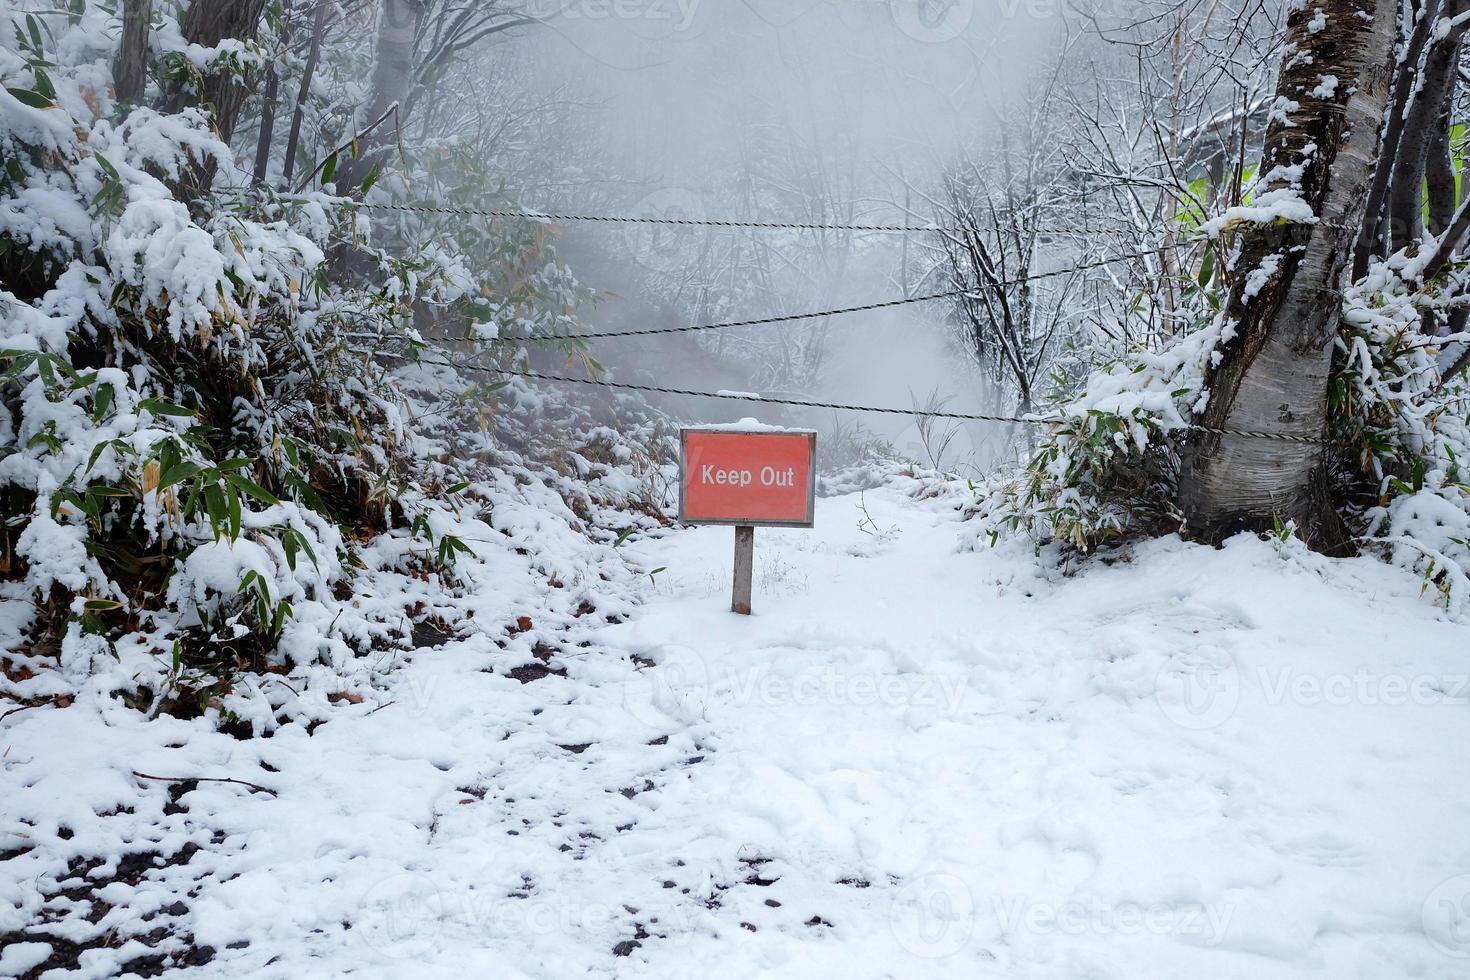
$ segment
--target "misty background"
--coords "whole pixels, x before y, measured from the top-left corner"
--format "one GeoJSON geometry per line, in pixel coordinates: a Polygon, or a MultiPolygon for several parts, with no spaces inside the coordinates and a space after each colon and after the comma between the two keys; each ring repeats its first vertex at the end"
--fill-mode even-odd
{"type": "MultiPolygon", "coordinates": [[[[764,221],[927,224],[939,217],[930,199],[947,164],[984,150],[1009,106],[1024,104],[1035,85],[1034,69],[1054,56],[1066,33],[1058,7],[956,2],[931,8],[866,0],[585,0],[480,51],[484,74],[527,74],[536,81],[508,112],[536,118],[521,138],[535,144],[534,160],[513,177],[512,203],[545,211],[764,221]]],[[[821,310],[938,291],[932,250],[905,234],[685,228],[569,222],[560,224],[558,249],[576,276],[599,294],[581,321],[593,330],[638,329],[821,310]]],[[[909,408],[918,405],[964,412],[1006,411],[948,324],[946,304],[933,301],[885,310],[705,333],[595,341],[590,354],[625,381],[909,408]]],[[[690,420],[721,421],[748,416],[833,430],[856,424],[921,462],[932,463],[913,421],[899,416],[787,409],[682,397],[664,404],[690,420]]],[[[955,434],[943,462],[957,467],[995,448],[1004,426],[942,424],[955,434]]]]}

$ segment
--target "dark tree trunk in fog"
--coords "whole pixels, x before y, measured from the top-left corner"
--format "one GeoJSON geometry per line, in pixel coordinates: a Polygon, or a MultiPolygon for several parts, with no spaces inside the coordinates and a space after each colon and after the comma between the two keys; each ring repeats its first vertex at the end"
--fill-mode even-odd
{"type": "MultiPolygon", "coordinates": [[[[1438,218],[1440,233],[1447,227],[1456,205],[1448,143],[1451,104],[1454,96],[1460,44],[1466,24],[1450,28],[1443,36],[1433,33],[1426,49],[1422,78],[1401,69],[1401,77],[1414,78],[1413,101],[1406,114],[1400,145],[1391,166],[1380,166],[1390,183],[1389,214],[1389,250],[1397,250],[1418,241],[1424,229],[1425,188],[1428,183],[1431,222],[1438,218]],[[1449,168],[1447,189],[1444,181],[1449,168]]],[[[1470,8],[1468,0],[1447,0],[1439,14],[1452,20],[1470,8]]]]}
{"type": "MultiPolygon", "coordinates": [[[[1381,254],[1389,243],[1387,203],[1393,175],[1391,163],[1397,158],[1416,77],[1414,72],[1401,70],[1395,73],[1386,125],[1382,133],[1379,159],[1388,164],[1377,168],[1369,185],[1362,221],[1362,235],[1355,247],[1352,270],[1352,278],[1361,278],[1367,271],[1369,262],[1375,254],[1381,254]]],[[[1417,69],[1430,36],[1441,0],[1425,0],[1414,30],[1409,38],[1401,60],[1402,65],[1417,69]]]]}
{"type": "MultiPolygon", "coordinates": [[[[1261,170],[1304,164],[1300,193],[1321,220],[1318,225],[1254,226],[1243,232],[1235,282],[1225,312],[1238,326],[1210,380],[1212,394],[1201,425],[1319,440],[1325,434],[1328,379],[1344,284],[1373,172],[1391,73],[1396,11],[1394,0],[1327,0],[1290,13],[1286,42],[1310,58],[1292,57],[1282,67],[1277,93],[1300,107],[1273,120],[1267,133],[1261,170]],[[1254,296],[1246,295],[1247,273],[1274,255],[1278,269],[1254,296]],[[1340,79],[1333,96],[1323,99],[1310,96],[1325,73],[1340,79]],[[1326,16],[1326,29],[1312,30],[1318,9],[1326,16]]],[[[1315,547],[1333,551],[1345,547],[1344,533],[1327,494],[1321,446],[1231,435],[1199,434],[1185,452],[1179,500],[1190,537],[1214,542],[1238,530],[1267,530],[1277,518],[1296,521],[1304,538],[1315,547]]]]}
{"type": "Polygon", "coordinates": [[[329,0],[317,0],[313,22],[308,55],[294,107],[283,167],[283,183],[289,187],[293,177],[305,112],[321,53],[331,9],[329,0]]]}
{"type": "Polygon", "coordinates": [[[1434,129],[1426,154],[1425,173],[1428,206],[1427,213],[1429,231],[1436,236],[1442,235],[1449,225],[1457,205],[1456,177],[1452,160],[1449,135],[1452,123],[1451,110],[1454,92],[1452,88],[1443,103],[1438,116],[1433,123],[1434,129]]]}
{"type": "MultiPolygon", "coordinates": [[[[274,63],[268,68],[266,86],[262,101],[261,119],[253,175],[254,184],[263,184],[266,177],[274,135],[280,84],[280,74],[274,63]]],[[[282,13],[281,47],[288,52],[290,44],[289,23],[291,8],[290,0],[285,0],[282,13]]]]}
{"type": "Polygon", "coordinates": [[[149,53],[149,33],[152,10],[152,0],[124,0],[122,15],[123,22],[119,53],[115,67],[115,91],[117,102],[124,104],[140,101],[144,94],[149,53]]]}
{"type": "Polygon", "coordinates": [[[377,122],[360,140],[360,152],[356,158],[342,161],[338,171],[337,184],[345,192],[362,182],[399,139],[414,78],[416,42],[426,7],[425,0],[384,0],[376,45],[371,101],[361,121],[364,126],[377,122]]]}
{"type": "MultiPolygon", "coordinates": [[[[195,0],[189,7],[182,26],[185,40],[206,47],[216,47],[224,38],[253,39],[258,32],[265,0],[195,0]]],[[[216,127],[227,144],[232,137],[239,110],[246,96],[246,87],[219,73],[206,78],[201,98],[202,103],[214,106],[216,127]]]]}

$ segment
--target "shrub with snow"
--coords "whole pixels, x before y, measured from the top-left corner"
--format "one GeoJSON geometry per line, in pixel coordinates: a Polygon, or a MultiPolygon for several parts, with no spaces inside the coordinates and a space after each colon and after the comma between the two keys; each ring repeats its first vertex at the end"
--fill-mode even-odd
{"type": "MultiPolygon", "coordinates": [[[[1444,290],[1417,280],[1424,260],[1399,253],[1347,290],[1330,388],[1330,461],[1342,511],[1358,529],[1361,542],[1426,578],[1426,586],[1453,616],[1462,614],[1470,597],[1470,493],[1464,466],[1470,455],[1470,401],[1462,375],[1446,382],[1441,372],[1463,349],[1470,335],[1441,336],[1425,320],[1440,310],[1436,297],[1444,290]]],[[[994,543],[1004,536],[1028,535],[1039,544],[1058,538],[1084,552],[1123,534],[1177,531],[1180,519],[1173,505],[1182,440],[1208,402],[1207,370],[1234,327],[1222,314],[1157,351],[1133,351],[1095,369],[1073,392],[1061,388],[1050,413],[1060,419],[1024,466],[999,473],[968,508],[976,519],[974,541],[994,543]]]]}
{"type": "MultiPolygon", "coordinates": [[[[143,105],[118,105],[110,77],[121,30],[117,5],[77,0],[37,14],[9,9],[0,36],[0,482],[4,574],[38,605],[37,638],[53,637],[66,669],[79,677],[116,652],[117,642],[165,654],[143,683],[185,688],[207,706],[230,694],[229,675],[242,668],[336,662],[398,628],[370,623],[404,620],[403,608],[353,609],[350,581],[372,537],[396,527],[417,543],[425,570],[438,574],[471,551],[453,532],[454,489],[413,415],[428,408],[406,396],[394,373],[434,348],[416,327],[503,358],[523,357],[515,343],[532,333],[565,330],[581,294],[538,228],[456,230],[417,217],[374,226],[354,205],[354,198],[432,181],[430,172],[372,173],[359,187],[331,187],[286,196],[250,182],[199,101],[202,80],[225,73],[241,78],[260,63],[259,45],[229,40],[210,50],[183,43],[176,4],[154,4],[151,81],[143,105]]],[[[317,175],[329,182],[335,157],[317,175]]]]}

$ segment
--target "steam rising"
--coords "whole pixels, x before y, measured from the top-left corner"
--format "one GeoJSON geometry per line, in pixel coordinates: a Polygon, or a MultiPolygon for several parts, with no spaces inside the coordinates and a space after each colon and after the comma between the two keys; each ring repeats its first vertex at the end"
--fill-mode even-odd
{"type": "MultiPolygon", "coordinates": [[[[869,0],[581,0],[512,42],[528,54],[537,92],[556,93],[565,158],[522,202],[551,210],[805,222],[930,222],[935,214],[928,200],[944,164],[985,145],[999,104],[1023,94],[1032,65],[1047,57],[1062,24],[993,5],[869,0]]],[[[583,320],[592,329],[631,329],[819,310],[899,297],[922,279],[928,257],[917,240],[895,235],[592,226],[563,227],[561,247],[576,274],[604,296],[583,320]]],[[[995,411],[973,363],[951,342],[942,301],[895,309],[688,337],[599,342],[592,354],[622,377],[688,388],[739,389],[906,408],[940,399],[950,411],[995,411]]],[[[797,421],[827,430],[856,423],[923,462],[930,461],[912,422],[902,416],[763,411],[772,421],[797,421]]],[[[945,463],[961,464],[1007,434],[995,425],[974,424],[951,444],[945,463]]],[[[752,405],[681,399],[670,406],[692,421],[723,421],[753,413],[752,405]]]]}

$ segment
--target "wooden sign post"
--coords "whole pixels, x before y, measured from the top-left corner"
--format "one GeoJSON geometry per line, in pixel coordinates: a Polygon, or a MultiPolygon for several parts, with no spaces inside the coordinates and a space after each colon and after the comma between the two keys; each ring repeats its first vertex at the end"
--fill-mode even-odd
{"type": "Polygon", "coordinates": [[[816,432],[761,426],[750,419],[732,426],[683,429],[681,435],[680,520],[690,524],[735,524],[732,612],[749,615],[751,611],[754,535],[756,526],[812,527],[814,523],[816,432]]]}

